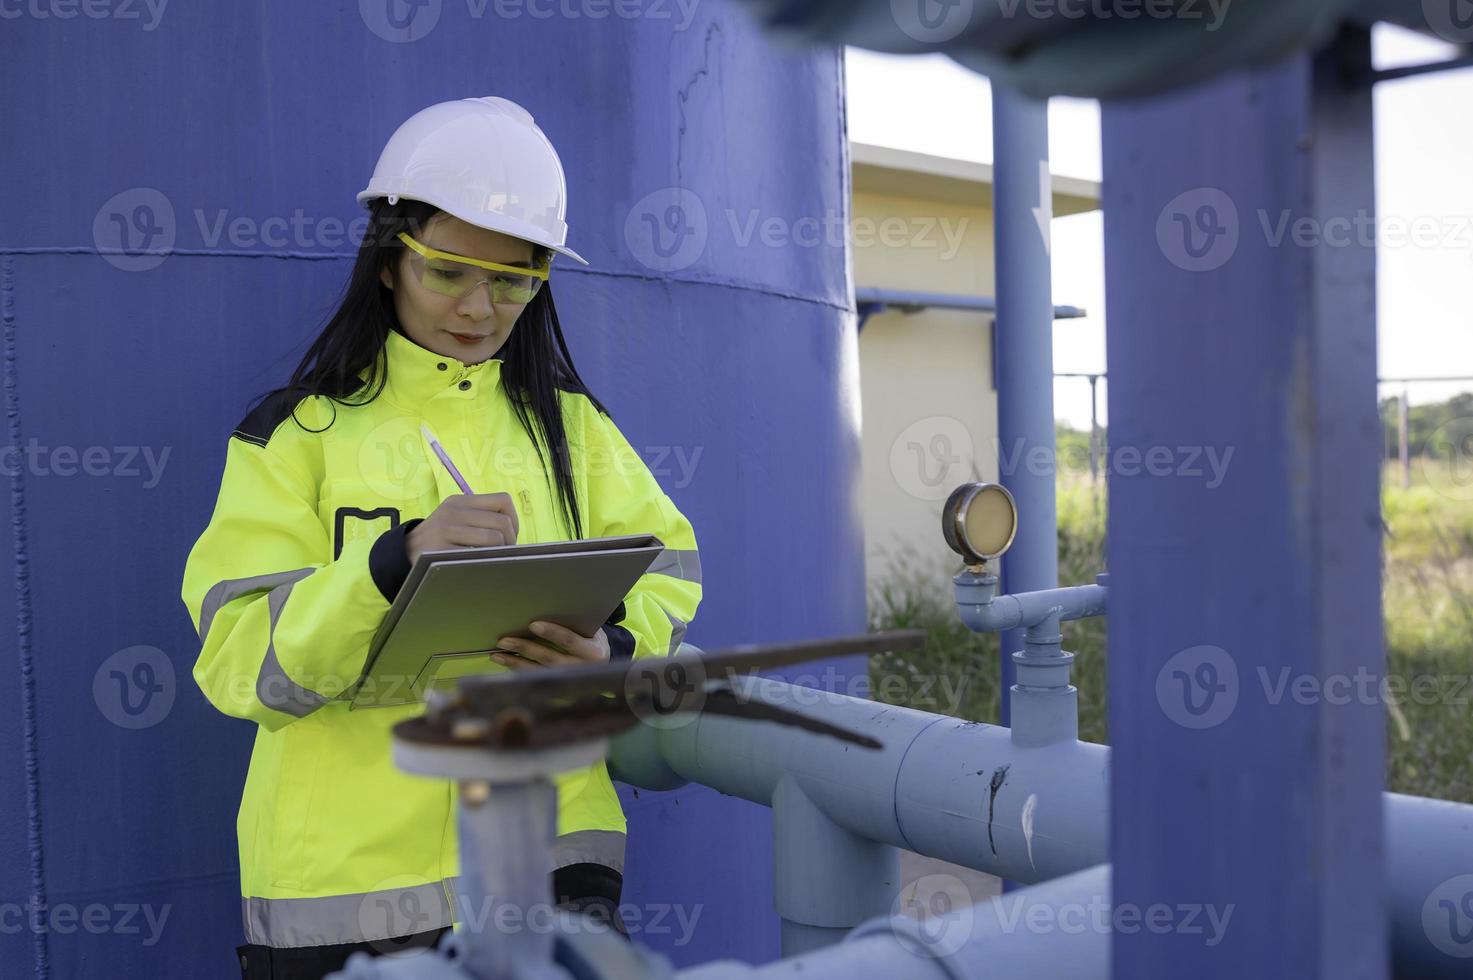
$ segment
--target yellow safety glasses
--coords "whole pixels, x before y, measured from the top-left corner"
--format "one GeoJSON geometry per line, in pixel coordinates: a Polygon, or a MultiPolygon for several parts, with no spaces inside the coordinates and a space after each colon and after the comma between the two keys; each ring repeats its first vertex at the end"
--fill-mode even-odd
{"type": "Polygon", "coordinates": [[[397,237],[412,250],[410,263],[421,285],[434,292],[457,298],[463,297],[482,282],[490,283],[491,302],[524,304],[530,301],[550,275],[550,259],[539,268],[506,265],[467,257],[441,251],[422,244],[407,233],[400,233],[397,237]]]}

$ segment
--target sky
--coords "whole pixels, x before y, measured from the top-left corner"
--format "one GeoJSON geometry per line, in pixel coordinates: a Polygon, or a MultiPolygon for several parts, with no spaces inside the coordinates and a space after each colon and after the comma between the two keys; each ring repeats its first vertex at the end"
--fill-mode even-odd
{"type": "MultiPolygon", "coordinates": [[[[1473,160],[1473,119],[1462,108],[1473,104],[1473,69],[1380,83],[1375,90],[1377,213],[1381,219],[1435,222],[1434,241],[1378,249],[1379,370],[1382,377],[1473,375],[1473,160]]],[[[941,56],[892,56],[851,48],[847,50],[848,120],[851,140],[980,162],[992,163],[990,90],[987,79],[941,56]]],[[[1053,229],[1054,303],[1086,307],[1088,318],[1056,322],[1054,338],[1055,372],[1097,372],[1105,369],[1102,216],[1097,212],[1055,219],[1053,229]]],[[[1050,161],[1055,174],[1101,179],[1099,104],[1088,100],[1056,98],[1049,103],[1050,161]]],[[[1372,38],[1378,67],[1442,60],[1454,54],[1452,46],[1401,29],[1381,26],[1372,38]]],[[[1088,383],[1083,379],[1057,379],[1055,387],[1056,416],[1078,428],[1087,428],[1090,414],[1088,383]]],[[[1473,386],[1466,384],[1414,384],[1408,388],[1411,402],[1439,401],[1473,386]]],[[[1100,385],[1100,417],[1105,420],[1105,384],[1100,385]]],[[[1382,396],[1400,393],[1402,385],[1384,385],[1382,396]]]]}

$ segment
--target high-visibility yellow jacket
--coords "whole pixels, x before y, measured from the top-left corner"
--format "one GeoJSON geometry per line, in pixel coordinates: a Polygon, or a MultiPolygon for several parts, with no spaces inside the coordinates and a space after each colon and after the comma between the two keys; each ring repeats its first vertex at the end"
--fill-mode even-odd
{"type": "MultiPolygon", "coordinates": [[[[571,535],[556,504],[546,448],[540,458],[500,387],[500,359],[464,366],[392,331],[384,347],[388,381],[378,399],[352,407],[320,397],[267,399],[231,435],[216,509],[186,562],[182,594],[203,644],[192,674],[208,699],[222,712],[259,723],[237,821],[246,940],[270,946],[307,946],[389,938],[449,925],[455,918],[454,880],[459,868],[451,781],[403,773],[390,761],[391,726],[423,710],[423,704],[350,710],[343,695],[361,675],[368,647],[408,566],[402,549],[406,522],[425,517],[458,488],[418,433],[427,422],[475,492],[510,492],[519,514],[519,544],[565,539],[571,535]]],[[[588,538],[651,532],[667,547],[624,601],[622,626],[636,656],[662,656],[677,648],[702,596],[694,532],[613,422],[582,395],[559,392],[577,498],[588,538]]],[[[557,867],[591,861],[622,869],[625,821],[606,768],[602,763],[558,778],[557,867]]]]}

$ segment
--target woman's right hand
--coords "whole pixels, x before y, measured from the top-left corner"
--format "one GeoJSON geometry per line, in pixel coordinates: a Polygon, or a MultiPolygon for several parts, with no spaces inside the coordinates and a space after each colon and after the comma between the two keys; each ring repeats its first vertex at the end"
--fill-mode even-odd
{"type": "Polygon", "coordinates": [[[485,493],[481,494],[458,494],[444,500],[431,515],[409,531],[405,538],[407,556],[412,566],[422,552],[467,547],[485,547],[516,543],[520,523],[511,497],[508,493],[485,493]]]}

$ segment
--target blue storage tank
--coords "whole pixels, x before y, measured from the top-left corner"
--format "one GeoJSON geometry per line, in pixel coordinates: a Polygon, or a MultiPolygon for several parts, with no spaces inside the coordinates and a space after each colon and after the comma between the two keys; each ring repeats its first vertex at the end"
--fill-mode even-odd
{"type": "MultiPolygon", "coordinates": [[[[865,621],[860,515],[857,368],[846,245],[833,231],[849,224],[840,51],[778,51],[730,4],[706,0],[442,0],[237,4],[33,0],[7,6],[0,71],[7,148],[0,165],[7,201],[0,242],[8,525],[0,546],[14,572],[0,627],[15,642],[0,675],[0,959],[5,977],[195,979],[233,976],[232,947],[241,940],[234,822],[253,729],[214,712],[189,677],[199,644],[178,594],[185,556],[213,509],[228,434],[254,396],[283,382],[331,308],[350,267],[355,200],[387,135],[413,111],[443,99],[496,93],[527,105],[562,154],[570,182],[570,242],[592,265],[558,264],[554,286],[577,365],[696,528],[705,567],[705,599],[688,639],[704,647],[862,631],[865,621]]],[[[679,903],[699,919],[686,942],[673,917],[639,937],[683,965],[722,956],[761,961],[777,956],[768,810],[697,788],[625,800],[632,827],[626,903],[679,903]]]]}

